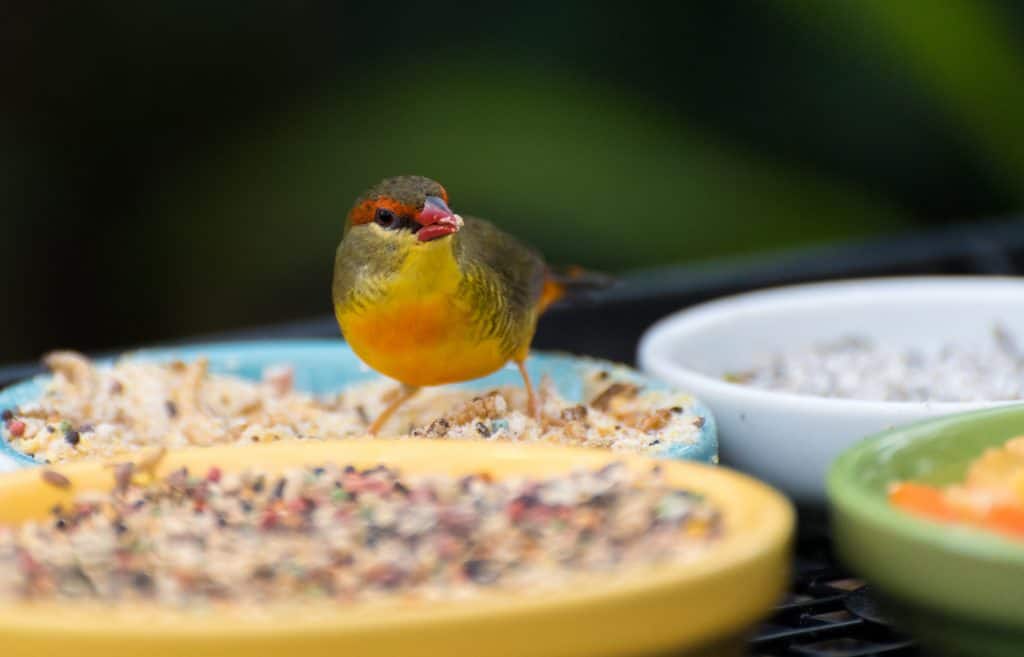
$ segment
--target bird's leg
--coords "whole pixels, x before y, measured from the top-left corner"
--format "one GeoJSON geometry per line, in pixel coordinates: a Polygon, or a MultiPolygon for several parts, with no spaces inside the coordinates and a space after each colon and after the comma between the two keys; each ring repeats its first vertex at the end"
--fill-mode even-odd
{"type": "Polygon", "coordinates": [[[531,379],[525,365],[525,359],[521,360],[516,360],[517,367],[523,379],[524,385],[527,395],[528,405],[527,409],[529,415],[539,422],[540,420],[540,408],[531,379]]]}
{"type": "Polygon", "coordinates": [[[368,429],[368,433],[375,436],[396,411],[419,391],[419,387],[402,384],[398,395],[377,417],[370,425],[368,429]]]}

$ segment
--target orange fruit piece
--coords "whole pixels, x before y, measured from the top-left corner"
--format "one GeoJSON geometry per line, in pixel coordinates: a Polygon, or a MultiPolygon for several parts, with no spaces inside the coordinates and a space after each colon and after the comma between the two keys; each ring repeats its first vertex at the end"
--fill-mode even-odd
{"type": "Polygon", "coordinates": [[[889,493],[889,502],[915,515],[948,522],[967,520],[964,514],[949,504],[942,490],[932,486],[909,482],[902,482],[891,487],[889,493]]]}

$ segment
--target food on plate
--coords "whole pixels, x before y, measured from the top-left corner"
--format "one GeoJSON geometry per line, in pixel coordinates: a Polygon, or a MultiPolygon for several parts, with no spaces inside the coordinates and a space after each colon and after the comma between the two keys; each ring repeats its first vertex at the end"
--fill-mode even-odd
{"type": "Polygon", "coordinates": [[[725,374],[727,381],[783,392],[825,397],[880,401],[919,401],[954,402],[1024,400],[1024,355],[1013,337],[1003,326],[995,325],[991,340],[977,347],[955,342],[909,348],[876,342],[864,337],[851,336],[763,357],[749,369],[725,374]]]}
{"type": "Polygon", "coordinates": [[[48,517],[0,528],[0,599],[34,601],[56,600],[149,601],[168,605],[313,601],[352,602],[379,599],[459,599],[495,589],[533,591],[562,586],[571,578],[588,573],[606,577],[634,567],[685,563],[711,550],[723,531],[722,514],[698,493],[667,484],[658,468],[633,470],[620,463],[543,478],[495,479],[487,470],[460,476],[425,474],[407,476],[387,465],[365,468],[333,463],[272,473],[255,469],[237,471],[214,466],[199,472],[180,467],[159,478],[128,462],[113,465],[111,489],[77,491],[72,501],[54,506],[48,517]]]}
{"type": "Polygon", "coordinates": [[[890,487],[889,498],[892,504],[912,514],[937,521],[978,527],[1020,540],[1024,540],[1024,435],[1010,440],[1000,447],[989,448],[969,466],[963,482],[947,486],[934,486],[910,481],[898,482],[890,487]]]}
{"type": "MultiPolygon", "coordinates": [[[[124,357],[111,366],[101,366],[74,352],[58,352],[45,358],[54,375],[38,401],[3,411],[1,434],[13,448],[46,464],[93,457],[108,458],[157,446],[170,448],[230,443],[241,445],[292,439],[325,440],[367,435],[369,424],[400,392],[395,383],[380,378],[331,394],[313,395],[295,389],[293,371],[287,366],[267,367],[259,381],[211,371],[207,359],[159,363],[124,357]]],[[[540,419],[527,413],[525,392],[516,385],[477,391],[453,387],[428,388],[393,415],[384,430],[390,436],[556,443],[656,454],[699,440],[704,418],[694,412],[694,400],[689,395],[649,389],[611,370],[595,366],[582,380],[584,404],[569,402],[545,378],[539,386],[540,419]]]]}

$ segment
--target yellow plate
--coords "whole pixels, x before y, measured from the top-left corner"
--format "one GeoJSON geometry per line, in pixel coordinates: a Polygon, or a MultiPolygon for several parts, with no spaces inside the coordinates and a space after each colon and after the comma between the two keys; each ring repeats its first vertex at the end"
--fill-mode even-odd
{"type": "MultiPolygon", "coordinates": [[[[612,577],[582,577],[570,588],[547,590],[533,594],[486,593],[467,601],[422,604],[406,602],[340,606],[323,603],[228,610],[178,610],[154,605],[112,606],[93,603],[0,604],[0,654],[6,656],[72,654],[80,657],[245,656],[455,656],[633,655],[669,651],[720,657],[741,651],[743,634],[778,601],[788,580],[789,551],[794,522],[792,508],[782,496],[761,483],[725,469],[691,463],[658,461],[671,483],[703,493],[724,512],[724,537],[711,552],[686,565],[656,568],[640,567],[612,577]]],[[[520,475],[547,476],[619,460],[647,471],[656,461],[595,450],[504,444],[377,440],[256,445],[243,450],[230,446],[171,452],[160,466],[161,475],[181,465],[200,470],[216,464],[229,471],[254,465],[271,471],[332,461],[364,467],[382,463],[398,466],[403,472],[460,474],[485,470],[497,477],[520,475]]],[[[74,484],[65,492],[42,482],[39,469],[26,470],[0,478],[0,525],[46,516],[50,507],[85,489],[110,489],[111,472],[97,463],[77,463],[59,468],[74,484]]]]}

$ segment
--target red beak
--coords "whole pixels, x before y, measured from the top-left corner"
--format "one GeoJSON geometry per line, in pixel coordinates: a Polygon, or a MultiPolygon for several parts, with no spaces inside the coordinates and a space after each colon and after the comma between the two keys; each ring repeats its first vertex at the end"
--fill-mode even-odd
{"type": "Polygon", "coordinates": [[[424,242],[440,238],[457,232],[461,227],[463,223],[462,219],[450,210],[442,198],[434,196],[427,196],[422,210],[416,215],[415,220],[422,226],[416,233],[419,241],[424,242]]]}

